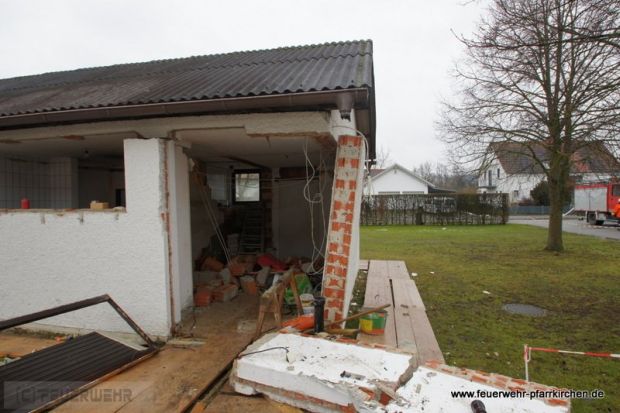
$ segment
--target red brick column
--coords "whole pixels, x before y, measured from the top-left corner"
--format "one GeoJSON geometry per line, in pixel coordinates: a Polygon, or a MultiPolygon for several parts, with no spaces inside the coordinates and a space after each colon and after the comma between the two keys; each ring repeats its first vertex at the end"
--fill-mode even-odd
{"type": "Polygon", "coordinates": [[[326,299],[325,308],[325,317],[330,320],[334,320],[344,317],[347,310],[350,299],[349,295],[357,273],[359,257],[359,214],[360,210],[365,149],[362,137],[342,135],[338,139],[338,143],[330,212],[330,219],[327,240],[326,262],[323,280],[323,295],[326,299]]]}

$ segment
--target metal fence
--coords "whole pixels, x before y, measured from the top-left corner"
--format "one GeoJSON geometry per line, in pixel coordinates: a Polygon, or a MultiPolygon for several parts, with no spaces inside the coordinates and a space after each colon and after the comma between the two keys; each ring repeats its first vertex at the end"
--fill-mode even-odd
{"type": "Polygon", "coordinates": [[[404,195],[367,195],[362,198],[361,225],[454,225],[481,224],[505,224],[508,220],[509,213],[508,194],[408,194],[404,195]]]}

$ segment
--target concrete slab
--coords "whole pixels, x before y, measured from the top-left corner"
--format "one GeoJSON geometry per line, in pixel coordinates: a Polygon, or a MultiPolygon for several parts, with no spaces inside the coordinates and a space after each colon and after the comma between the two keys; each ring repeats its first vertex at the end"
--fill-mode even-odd
{"type": "Polygon", "coordinates": [[[352,340],[344,341],[292,334],[269,334],[246,349],[235,362],[231,375],[231,382],[237,392],[248,395],[262,393],[275,400],[284,402],[314,412],[330,412],[352,409],[359,412],[362,407],[368,411],[381,411],[375,409],[384,392],[393,392],[411,377],[414,367],[415,359],[411,354],[369,346],[361,345],[352,340]]]}

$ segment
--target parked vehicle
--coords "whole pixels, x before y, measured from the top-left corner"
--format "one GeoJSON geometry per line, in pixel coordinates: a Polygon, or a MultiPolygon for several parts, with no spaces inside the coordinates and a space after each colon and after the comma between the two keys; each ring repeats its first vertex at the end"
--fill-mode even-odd
{"type": "Polygon", "coordinates": [[[574,194],[575,205],[574,210],[577,212],[582,212],[586,221],[590,224],[595,225],[601,225],[607,220],[617,220],[612,214],[613,209],[617,203],[620,196],[620,181],[616,180],[611,181],[584,183],[575,185],[574,194]]]}

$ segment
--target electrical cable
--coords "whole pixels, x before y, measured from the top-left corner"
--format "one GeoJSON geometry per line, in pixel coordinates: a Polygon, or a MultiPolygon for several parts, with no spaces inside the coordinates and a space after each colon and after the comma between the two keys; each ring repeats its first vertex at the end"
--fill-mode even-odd
{"type": "MultiPolygon", "coordinates": [[[[226,258],[227,262],[231,262],[231,256],[225,241],[223,234],[222,234],[217,221],[217,218],[207,197],[206,191],[203,184],[200,181],[200,175],[202,174],[199,170],[196,162],[192,159],[194,166],[193,170],[196,182],[198,184],[199,194],[213,228],[226,258]]],[[[207,178],[207,173],[203,175],[207,178]]]]}

